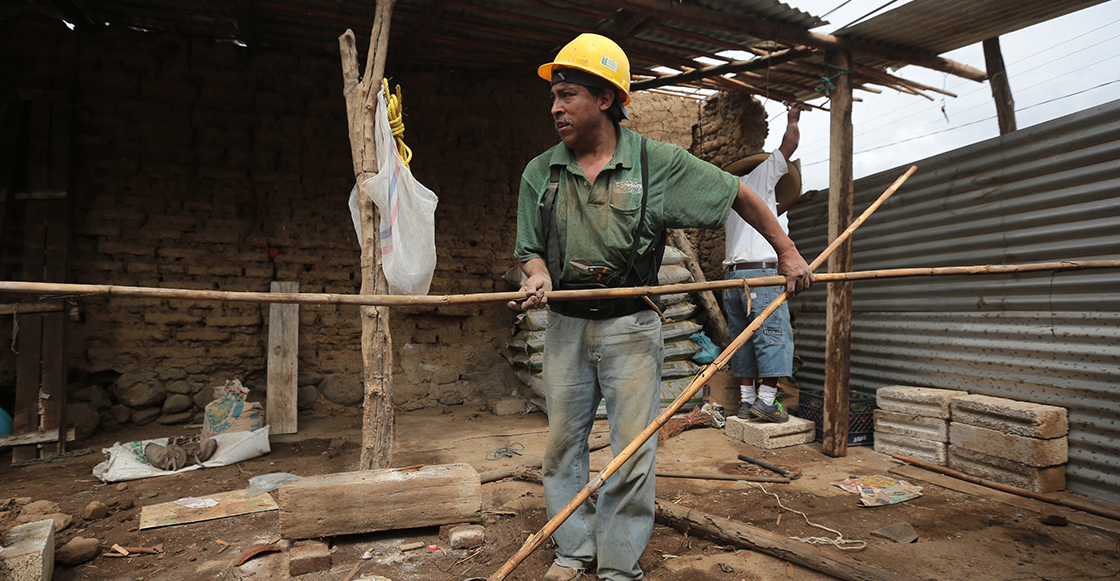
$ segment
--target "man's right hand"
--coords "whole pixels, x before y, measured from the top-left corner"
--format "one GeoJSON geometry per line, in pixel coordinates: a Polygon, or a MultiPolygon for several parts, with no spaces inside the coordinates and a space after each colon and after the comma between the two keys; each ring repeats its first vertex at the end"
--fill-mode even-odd
{"type": "Polygon", "coordinates": [[[546,274],[542,273],[536,273],[528,277],[529,278],[521,285],[520,291],[528,294],[527,298],[520,303],[516,300],[507,302],[507,306],[514,310],[525,311],[542,308],[547,305],[547,297],[546,293],[552,290],[552,285],[550,277],[546,274]]]}

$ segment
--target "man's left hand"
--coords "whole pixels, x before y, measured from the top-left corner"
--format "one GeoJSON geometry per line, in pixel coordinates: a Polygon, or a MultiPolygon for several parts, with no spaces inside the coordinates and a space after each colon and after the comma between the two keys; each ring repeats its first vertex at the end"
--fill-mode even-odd
{"type": "Polygon", "coordinates": [[[787,291],[794,296],[810,287],[815,280],[814,276],[807,263],[794,247],[784,252],[779,254],[778,273],[787,277],[787,291]]]}

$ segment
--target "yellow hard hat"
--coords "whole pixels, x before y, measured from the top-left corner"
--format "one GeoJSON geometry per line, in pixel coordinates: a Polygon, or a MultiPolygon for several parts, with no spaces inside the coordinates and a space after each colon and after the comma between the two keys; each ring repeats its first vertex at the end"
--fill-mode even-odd
{"type": "Polygon", "coordinates": [[[612,40],[601,35],[590,33],[583,33],[562,48],[553,62],[542,65],[538,68],[538,76],[551,82],[553,68],[572,68],[584,71],[607,80],[621,92],[622,106],[630,102],[629,90],[631,81],[629,60],[623,50],[612,40]]]}

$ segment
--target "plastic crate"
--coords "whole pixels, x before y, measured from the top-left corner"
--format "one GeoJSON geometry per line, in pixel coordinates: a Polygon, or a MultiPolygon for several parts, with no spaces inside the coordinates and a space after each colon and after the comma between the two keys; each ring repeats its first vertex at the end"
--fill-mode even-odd
{"type": "MultiPolygon", "coordinates": [[[[877,408],[876,399],[873,393],[868,393],[852,391],[849,398],[849,414],[848,446],[868,446],[874,444],[874,429],[873,410],[877,408]]],[[[819,442],[823,441],[823,429],[824,399],[823,392],[803,389],[799,393],[798,406],[798,417],[814,421],[815,427],[815,440],[819,442]]]]}

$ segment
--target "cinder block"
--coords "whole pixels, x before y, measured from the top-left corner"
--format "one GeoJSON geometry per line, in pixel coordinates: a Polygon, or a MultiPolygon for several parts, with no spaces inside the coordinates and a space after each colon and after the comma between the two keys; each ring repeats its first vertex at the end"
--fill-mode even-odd
{"type": "Polygon", "coordinates": [[[941,418],[924,416],[909,413],[895,412],[879,409],[875,409],[873,413],[874,421],[874,431],[877,437],[882,434],[891,434],[926,440],[949,443],[949,421],[941,418]]]}
{"type": "Polygon", "coordinates": [[[944,419],[950,419],[950,401],[956,397],[968,395],[966,391],[949,390],[921,387],[899,386],[880,387],[876,392],[877,405],[880,409],[897,412],[944,419]]]}
{"type": "Polygon", "coordinates": [[[54,550],[54,521],[50,519],[14,526],[4,537],[3,547],[0,547],[0,581],[48,581],[52,578],[55,559],[54,550]]]}
{"type": "Polygon", "coordinates": [[[449,540],[452,549],[466,549],[480,546],[485,543],[485,536],[484,527],[479,525],[464,525],[452,529],[449,533],[449,540]]]}
{"type": "Polygon", "coordinates": [[[948,463],[949,468],[988,480],[1040,493],[1059,491],[1065,489],[1065,465],[1039,468],[950,445],[948,463]]]}
{"type": "Polygon", "coordinates": [[[314,540],[302,540],[294,543],[289,551],[289,575],[296,576],[311,572],[327,570],[331,568],[331,554],[327,543],[314,540]]]}
{"type": "Polygon", "coordinates": [[[1050,439],[1029,438],[953,421],[950,425],[950,445],[996,457],[1021,463],[1034,467],[1045,467],[1068,463],[1068,442],[1066,436],[1050,439]]]}
{"type": "Polygon", "coordinates": [[[979,395],[970,395],[952,399],[952,418],[954,422],[987,428],[999,432],[1032,438],[1051,439],[1066,436],[1068,429],[1067,409],[1061,407],[1044,405],[1001,398],[979,395]]]}
{"type": "Polygon", "coordinates": [[[875,433],[873,449],[877,452],[888,455],[897,453],[930,463],[939,465],[946,466],[948,443],[893,434],[883,434],[875,433]]]}
{"type": "Polygon", "coordinates": [[[790,416],[788,421],[783,423],[775,423],[763,420],[751,421],[732,416],[727,418],[725,432],[728,437],[762,449],[775,449],[814,442],[815,436],[815,425],[811,420],[790,416]]]}

